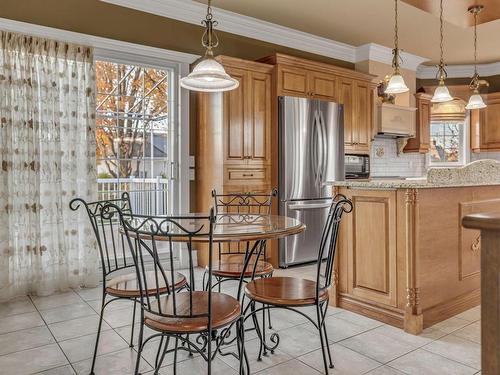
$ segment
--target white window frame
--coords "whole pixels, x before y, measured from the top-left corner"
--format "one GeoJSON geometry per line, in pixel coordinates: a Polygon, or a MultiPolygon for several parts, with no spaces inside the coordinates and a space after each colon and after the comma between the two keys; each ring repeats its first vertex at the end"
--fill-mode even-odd
{"type": "Polygon", "coordinates": [[[176,76],[173,81],[176,85],[174,92],[174,99],[177,103],[178,136],[177,158],[179,162],[178,171],[179,183],[177,184],[178,191],[173,193],[179,197],[177,207],[174,207],[175,212],[188,213],[190,208],[189,203],[189,161],[189,91],[180,89],[178,82],[180,77],[189,74],[189,65],[197,60],[200,56],[127,42],[59,29],[12,20],[0,17],[0,28],[4,30],[89,46],[94,48],[94,58],[118,62],[147,66],[154,68],[169,68],[175,70],[176,76]]]}
{"type": "MultiPolygon", "coordinates": [[[[470,162],[470,146],[469,148],[470,141],[470,111],[467,111],[466,117],[463,122],[464,130],[463,136],[462,151],[464,157],[463,161],[459,162],[433,162],[431,159],[430,153],[428,153],[428,166],[434,168],[462,167],[470,162]]],[[[434,121],[437,122],[447,122],[445,121],[434,121]]]]}

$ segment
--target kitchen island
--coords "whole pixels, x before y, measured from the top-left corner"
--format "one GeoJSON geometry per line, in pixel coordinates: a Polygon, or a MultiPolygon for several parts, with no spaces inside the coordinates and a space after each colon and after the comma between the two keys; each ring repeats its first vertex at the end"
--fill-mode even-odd
{"type": "Polygon", "coordinates": [[[477,212],[500,212],[500,163],[487,160],[473,163],[463,168],[430,170],[426,180],[393,180],[347,181],[333,183],[334,191],[345,195],[353,201],[354,210],[342,223],[334,273],[334,284],[331,296],[333,305],[348,309],[401,328],[410,333],[417,334],[427,327],[480,304],[480,231],[464,228],[461,224],[463,216],[477,212]]]}

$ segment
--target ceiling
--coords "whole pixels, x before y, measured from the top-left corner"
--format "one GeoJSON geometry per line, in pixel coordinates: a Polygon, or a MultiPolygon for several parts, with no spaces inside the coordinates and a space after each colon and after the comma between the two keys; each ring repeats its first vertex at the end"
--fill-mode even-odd
{"type": "MultiPolygon", "coordinates": [[[[394,0],[388,0],[271,0],[212,0],[213,7],[220,8],[337,41],[359,46],[371,42],[392,48],[394,37],[394,0]]],[[[426,8],[429,12],[417,8],[406,3],[399,3],[399,46],[406,52],[431,59],[427,64],[435,64],[439,59],[439,18],[431,6],[426,8]]],[[[457,26],[461,22],[452,17],[454,23],[445,22],[445,59],[448,64],[469,64],[473,62],[473,27],[457,26]]],[[[478,62],[487,63],[500,61],[500,52],[498,35],[500,35],[500,18],[478,26],[478,62]]],[[[466,15],[468,4],[477,1],[457,0],[445,0],[444,11],[446,16],[448,4],[451,4],[450,14],[459,14],[459,8],[464,6],[466,15]]],[[[493,6],[492,12],[500,16],[500,0],[485,0],[484,3],[493,6]]],[[[439,3],[438,0],[404,0],[424,6],[426,2],[439,3]]],[[[205,4],[207,0],[195,0],[205,4]]]]}
{"type": "MultiPolygon", "coordinates": [[[[484,7],[477,17],[478,25],[496,20],[500,18],[500,0],[449,0],[442,3],[446,6],[446,12],[443,11],[443,18],[449,22],[459,26],[466,27],[474,25],[474,18],[468,11],[469,7],[480,5],[484,7]]],[[[440,10],[440,2],[436,0],[401,0],[404,2],[434,15],[439,18],[440,10]]]]}

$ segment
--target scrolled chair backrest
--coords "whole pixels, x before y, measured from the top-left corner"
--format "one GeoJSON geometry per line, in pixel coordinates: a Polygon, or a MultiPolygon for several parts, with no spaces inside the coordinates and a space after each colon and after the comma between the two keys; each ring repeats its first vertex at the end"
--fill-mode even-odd
{"type": "Polygon", "coordinates": [[[332,281],[332,274],[341,220],[344,213],[350,213],[353,208],[352,202],[344,194],[336,194],[333,198],[322,234],[320,242],[319,253],[317,263],[317,298],[320,291],[330,286],[332,281]],[[322,272],[322,266],[325,266],[322,272]],[[325,254],[326,256],[326,260],[324,260],[325,254]]]}
{"type": "Polygon", "coordinates": [[[218,194],[215,189],[211,191],[214,199],[215,215],[230,214],[250,214],[267,215],[271,213],[271,209],[272,199],[277,196],[277,189],[273,189],[268,193],[255,193],[247,192],[223,194],[218,194]]]}
{"type": "Polygon", "coordinates": [[[194,280],[193,245],[202,242],[209,244],[209,274],[211,275],[213,236],[215,217],[213,208],[207,216],[198,215],[178,216],[153,216],[139,215],[123,212],[116,205],[110,204],[103,209],[104,215],[109,218],[116,216],[120,218],[121,231],[125,234],[135,265],[141,296],[141,302],[145,311],[157,315],[173,318],[184,318],[207,317],[211,312],[211,293],[208,293],[208,306],[207,310],[197,312],[193,310],[193,293],[195,293],[194,280]],[[185,245],[187,249],[188,265],[187,269],[191,282],[190,288],[178,287],[175,282],[177,273],[180,269],[180,265],[174,260],[174,249],[178,243],[185,245]],[[159,255],[158,247],[166,244],[170,256],[163,262],[159,255]],[[167,299],[161,297],[167,295],[167,299]],[[179,288],[183,288],[182,293],[179,288]]]}
{"type": "Polygon", "coordinates": [[[79,198],[72,199],[69,204],[71,210],[76,211],[82,207],[85,208],[94,233],[99,251],[104,279],[104,283],[107,275],[121,269],[134,266],[132,261],[131,263],[129,254],[125,247],[123,236],[118,230],[118,222],[117,217],[107,219],[102,215],[104,207],[108,204],[113,204],[120,208],[124,213],[131,213],[130,195],[124,191],[119,198],[88,202],[83,199],[79,198]]]}

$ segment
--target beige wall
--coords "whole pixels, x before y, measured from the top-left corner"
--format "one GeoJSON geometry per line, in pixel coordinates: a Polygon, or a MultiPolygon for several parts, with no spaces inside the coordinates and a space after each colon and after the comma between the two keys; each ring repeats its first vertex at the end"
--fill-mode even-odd
{"type": "MultiPolygon", "coordinates": [[[[414,95],[416,91],[416,72],[406,69],[401,69],[401,73],[409,90],[409,92],[396,95],[396,99],[395,104],[403,106],[415,106],[415,99],[414,95]]],[[[393,70],[392,66],[387,64],[382,63],[377,61],[365,60],[366,61],[359,62],[355,64],[355,69],[360,71],[375,75],[377,76],[379,81],[385,78],[385,76],[392,74],[393,70]]]]}

